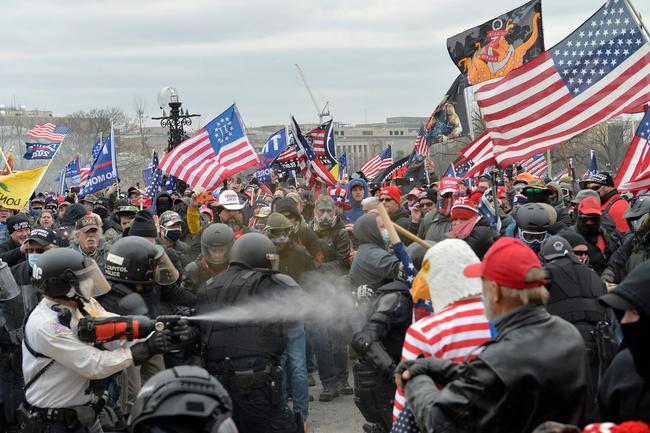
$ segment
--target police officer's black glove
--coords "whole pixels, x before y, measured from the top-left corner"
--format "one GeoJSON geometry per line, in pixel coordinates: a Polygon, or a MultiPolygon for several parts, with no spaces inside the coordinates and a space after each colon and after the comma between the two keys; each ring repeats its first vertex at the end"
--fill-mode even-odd
{"type": "Polygon", "coordinates": [[[146,341],[138,343],[131,346],[131,351],[135,366],[138,365],[157,354],[161,354],[169,351],[172,347],[172,332],[168,330],[154,332],[146,341]]]}
{"type": "Polygon", "coordinates": [[[174,323],[172,330],[173,337],[176,338],[182,342],[187,342],[191,340],[192,334],[191,329],[187,320],[186,319],[182,319],[174,323]]]}

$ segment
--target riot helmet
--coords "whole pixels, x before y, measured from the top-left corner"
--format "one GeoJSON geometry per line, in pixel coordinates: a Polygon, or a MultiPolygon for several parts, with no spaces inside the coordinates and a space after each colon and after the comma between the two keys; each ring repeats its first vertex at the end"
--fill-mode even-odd
{"type": "Polygon", "coordinates": [[[279,263],[279,258],[277,254],[275,246],[271,240],[262,234],[258,233],[246,233],[234,242],[231,252],[230,264],[238,264],[252,269],[263,270],[277,270],[279,263]]]}
{"type": "Polygon", "coordinates": [[[133,433],[156,432],[182,433],[187,432],[224,433],[237,433],[238,431],[231,417],[233,408],[231,399],[221,383],[204,369],[196,366],[183,365],[159,372],[146,382],[138,394],[128,422],[130,428],[133,433]]]}
{"type": "Polygon", "coordinates": [[[104,270],[107,280],[132,284],[151,284],[168,285],[178,281],[179,273],[165,252],[162,246],[154,244],[146,239],[138,236],[129,236],[117,240],[111,247],[106,259],[104,270]]]}
{"type": "Polygon", "coordinates": [[[518,229],[518,238],[536,252],[538,252],[542,243],[548,235],[548,230],[550,226],[556,222],[557,214],[554,208],[548,204],[540,203],[526,203],[518,208],[516,216],[516,221],[518,229]]]}
{"type": "Polygon", "coordinates": [[[77,251],[65,248],[58,248],[44,252],[39,258],[32,270],[32,283],[34,288],[45,295],[55,298],[66,298],[73,299],[80,296],[85,299],[102,295],[110,291],[110,286],[94,260],[84,256],[77,251]]]}
{"type": "Polygon", "coordinates": [[[638,196],[623,215],[626,220],[631,231],[638,237],[644,237],[650,230],[650,195],[647,194],[638,196]]]}
{"type": "Polygon", "coordinates": [[[14,298],[20,294],[20,290],[13,276],[7,263],[0,260],[0,303],[10,300],[14,298]]]}
{"type": "Polygon", "coordinates": [[[220,266],[224,266],[228,264],[230,260],[230,254],[235,238],[233,230],[228,225],[221,223],[214,223],[205,228],[201,236],[201,252],[203,257],[209,265],[220,266]]]}
{"type": "Polygon", "coordinates": [[[292,222],[286,217],[280,213],[273,213],[268,216],[267,223],[263,233],[268,237],[278,250],[286,247],[291,241],[290,236],[294,228],[292,222]]]}

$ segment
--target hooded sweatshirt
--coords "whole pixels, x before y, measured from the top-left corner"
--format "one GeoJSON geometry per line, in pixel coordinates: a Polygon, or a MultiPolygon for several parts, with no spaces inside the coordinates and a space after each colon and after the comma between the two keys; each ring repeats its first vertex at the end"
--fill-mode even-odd
{"type": "Polygon", "coordinates": [[[367,198],[369,195],[368,190],[368,186],[365,180],[361,178],[356,178],[351,180],[348,184],[348,202],[352,207],[352,209],[346,211],[345,215],[348,221],[355,223],[363,214],[363,210],[361,205],[361,201],[357,201],[353,199],[352,194],[352,189],[355,185],[360,184],[364,187],[364,198],[367,198]]]}
{"type": "Polygon", "coordinates": [[[162,192],[157,194],[154,201],[155,210],[157,215],[160,216],[164,212],[168,210],[173,210],[173,200],[171,197],[171,195],[166,192],[162,192]]]}
{"type": "Polygon", "coordinates": [[[388,252],[384,246],[384,242],[378,227],[375,215],[363,215],[354,223],[353,234],[360,243],[359,247],[351,266],[350,275],[354,288],[364,284],[376,289],[389,281],[395,280],[398,277],[401,263],[397,256],[388,252]]]}

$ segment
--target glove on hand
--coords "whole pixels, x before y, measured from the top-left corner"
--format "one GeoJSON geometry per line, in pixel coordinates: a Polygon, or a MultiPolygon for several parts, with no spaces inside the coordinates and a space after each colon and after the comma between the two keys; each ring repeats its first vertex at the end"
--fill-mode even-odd
{"type": "Polygon", "coordinates": [[[154,332],[146,341],[134,344],[131,348],[132,357],[135,365],[139,365],[146,360],[157,354],[161,354],[171,350],[172,344],[172,333],[168,330],[154,332]]]}
{"type": "Polygon", "coordinates": [[[175,323],[172,329],[172,333],[174,337],[178,338],[182,342],[186,342],[190,340],[192,335],[191,329],[187,320],[185,319],[181,319],[175,323]]]}

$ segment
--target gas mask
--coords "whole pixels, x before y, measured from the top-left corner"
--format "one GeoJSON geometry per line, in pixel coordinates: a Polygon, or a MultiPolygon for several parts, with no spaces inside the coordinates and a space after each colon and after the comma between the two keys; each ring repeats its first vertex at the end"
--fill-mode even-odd
{"type": "Polygon", "coordinates": [[[333,210],[323,212],[320,216],[316,218],[317,223],[319,226],[326,227],[330,227],[334,225],[335,220],[336,216],[333,214],[333,210]]]}

